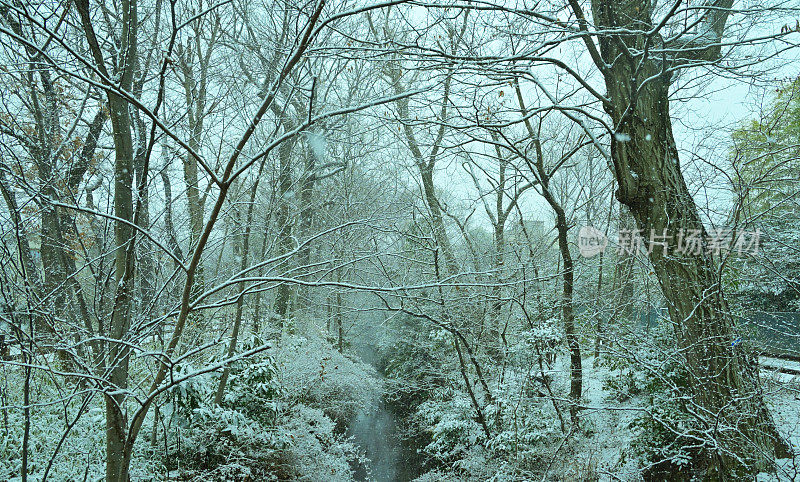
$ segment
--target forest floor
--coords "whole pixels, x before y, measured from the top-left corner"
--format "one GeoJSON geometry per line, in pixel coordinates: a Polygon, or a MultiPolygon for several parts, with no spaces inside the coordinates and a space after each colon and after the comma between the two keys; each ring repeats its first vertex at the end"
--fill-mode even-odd
{"type": "MultiPolygon", "coordinates": [[[[623,400],[616,400],[605,385],[606,380],[617,375],[616,371],[604,366],[594,366],[593,358],[587,356],[584,360],[584,403],[587,408],[581,412],[585,430],[575,438],[566,455],[573,458],[567,462],[561,462],[559,469],[552,474],[555,480],[575,480],[586,477],[597,480],[636,481],[641,480],[638,461],[630,449],[635,436],[629,425],[640,415],[646,402],[639,397],[633,397],[623,400]]],[[[761,374],[766,399],[779,429],[798,456],[793,459],[778,460],[779,474],[760,474],[758,481],[800,481],[800,375],[781,373],[776,370],[762,370],[761,374]]]]}
{"type": "Polygon", "coordinates": [[[778,476],[765,474],[759,476],[759,481],[770,481],[774,480],[787,481],[800,481],[800,375],[781,373],[775,370],[761,370],[765,394],[776,424],[791,446],[796,455],[794,459],[783,459],[778,461],[782,473],[778,476]]]}
{"type": "MultiPolygon", "coordinates": [[[[636,437],[631,425],[648,406],[644,396],[621,397],[609,388],[608,380],[624,380],[624,371],[611,368],[605,364],[595,365],[593,356],[583,359],[584,375],[583,404],[585,408],[581,412],[581,432],[566,437],[553,456],[544,480],[570,480],[641,481],[640,462],[631,448],[636,437]]],[[[414,468],[406,465],[395,416],[383,406],[372,407],[360,414],[348,431],[369,459],[356,470],[356,480],[385,481],[404,481],[413,478],[414,468]]],[[[800,375],[783,373],[774,368],[761,370],[765,397],[780,431],[792,445],[796,453],[800,453],[800,375]]],[[[779,474],[760,474],[758,481],[800,481],[800,456],[797,460],[785,459],[779,461],[779,474]]],[[[558,357],[550,373],[559,374],[567,373],[568,357],[558,357]]],[[[564,391],[566,380],[556,374],[557,391],[564,391]]]]}

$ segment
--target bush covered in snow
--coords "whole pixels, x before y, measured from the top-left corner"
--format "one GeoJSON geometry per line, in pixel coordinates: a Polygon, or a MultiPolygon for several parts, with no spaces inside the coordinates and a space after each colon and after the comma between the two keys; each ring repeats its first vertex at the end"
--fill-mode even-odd
{"type": "Polygon", "coordinates": [[[320,410],[339,424],[344,424],[353,418],[360,408],[371,405],[380,397],[381,388],[374,368],[349,355],[342,354],[321,338],[307,337],[284,337],[273,354],[278,381],[284,391],[284,398],[291,403],[300,403],[320,410]]]}
{"type": "Polygon", "coordinates": [[[379,387],[372,369],[339,353],[323,340],[287,337],[269,355],[234,364],[222,407],[212,404],[219,376],[211,375],[194,377],[174,388],[172,400],[165,411],[180,427],[166,462],[171,467],[197,480],[347,480],[351,478],[351,461],[359,458],[356,448],[342,433],[342,427],[363,403],[377,396],[379,387]]]}
{"type": "Polygon", "coordinates": [[[630,426],[633,436],[631,455],[637,458],[643,474],[648,480],[663,480],[670,477],[687,478],[691,473],[690,461],[699,451],[705,440],[697,420],[687,413],[686,404],[691,402],[689,395],[688,374],[675,356],[675,340],[670,335],[670,327],[662,324],[649,344],[643,344],[635,355],[619,359],[617,373],[621,373],[621,383],[615,384],[611,378],[608,384],[614,394],[641,395],[638,401],[643,404],[644,409],[633,421],[630,426]]]}

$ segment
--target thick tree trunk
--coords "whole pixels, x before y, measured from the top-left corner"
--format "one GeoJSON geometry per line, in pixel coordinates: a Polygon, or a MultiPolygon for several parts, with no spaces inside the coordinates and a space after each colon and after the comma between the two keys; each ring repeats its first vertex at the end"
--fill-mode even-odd
{"type": "MultiPolygon", "coordinates": [[[[130,245],[134,235],[132,227],[125,223],[115,223],[116,250],[115,261],[115,279],[117,287],[109,335],[110,341],[108,347],[107,365],[110,371],[110,382],[113,394],[106,394],[106,454],[107,458],[106,477],[107,481],[124,482],[128,481],[129,459],[126,463],[124,455],[128,449],[127,444],[127,418],[124,407],[125,399],[123,392],[127,387],[130,350],[123,342],[130,326],[130,312],[133,290],[134,257],[130,245]]],[[[133,221],[133,148],[127,102],[113,94],[109,94],[109,106],[113,113],[111,117],[114,130],[115,154],[115,177],[114,210],[115,215],[123,220],[133,221]]]]}
{"type": "MultiPolygon", "coordinates": [[[[128,480],[128,468],[124,455],[127,449],[127,417],[124,409],[125,397],[122,392],[127,388],[129,356],[130,352],[128,346],[122,343],[130,326],[130,305],[132,300],[134,259],[130,245],[134,235],[132,227],[125,223],[115,223],[116,251],[115,258],[115,279],[117,287],[112,315],[109,337],[110,341],[108,345],[107,365],[110,371],[110,382],[113,394],[106,394],[106,477],[107,481],[124,482],[128,480]]],[[[130,125],[127,102],[113,94],[109,94],[109,106],[113,113],[111,117],[114,130],[115,152],[115,179],[114,210],[115,216],[128,221],[133,221],[133,147],[130,134],[130,125]]]]}
{"type": "MultiPolygon", "coordinates": [[[[733,321],[724,298],[718,266],[710,253],[703,223],[682,175],[669,112],[670,78],[662,59],[645,58],[650,41],[644,33],[600,37],[600,51],[606,65],[602,68],[610,101],[604,105],[616,128],[611,144],[611,154],[618,186],[617,198],[629,208],[644,238],[668,236],[668,248],[650,245],[649,257],[667,302],[671,320],[675,323],[680,352],[688,377],[687,384],[693,391],[694,406],[689,409],[706,431],[708,447],[701,452],[694,466],[709,479],[751,475],[767,462],[761,453],[784,453],[785,447],[764,404],[754,361],[743,345],[734,343],[733,321]],[[678,244],[693,233],[703,241],[698,252],[678,249],[678,244]]],[[[642,0],[619,2],[593,1],[594,18],[599,28],[623,29],[627,32],[646,32],[652,29],[650,3],[642,0]]]]}

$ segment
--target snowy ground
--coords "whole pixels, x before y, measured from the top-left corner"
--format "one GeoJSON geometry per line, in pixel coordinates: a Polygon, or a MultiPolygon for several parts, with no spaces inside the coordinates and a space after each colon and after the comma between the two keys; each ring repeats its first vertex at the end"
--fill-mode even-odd
{"type": "Polygon", "coordinates": [[[565,474],[567,481],[571,476],[584,477],[591,475],[601,480],[638,480],[638,473],[636,461],[629,452],[629,448],[632,436],[629,426],[640,411],[635,398],[620,402],[609,397],[609,393],[603,388],[603,384],[610,374],[610,370],[605,366],[594,367],[594,358],[585,358],[583,362],[584,374],[584,403],[588,408],[583,411],[581,416],[588,428],[586,436],[579,437],[574,448],[575,460],[572,464],[575,473],[565,474]]]}
{"type": "MultiPolygon", "coordinates": [[[[573,448],[574,460],[569,464],[575,466],[575,472],[591,473],[601,481],[641,481],[636,461],[630,452],[630,443],[633,437],[629,425],[640,413],[640,401],[633,397],[623,402],[614,400],[603,387],[603,381],[613,374],[606,366],[594,367],[593,359],[587,357],[584,361],[584,401],[589,408],[581,413],[585,422],[591,424],[591,432],[579,438],[573,448]]],[[[765,395],[779,429],[792,445],[796,453],[800,454],[800,375],[782,373],[772,370],[762,370],[765,395]]],[[[779,461],[779,474],[760,474],[758,481],[800,481],[800,455],[796,460],[786,459],[779,461]]],[[[565,474],[564,480],[569,480],[570,474],[565,474]]]]}
{"type": "MultiPolygon", "coordinates": [[[[767,370],[762,370],[762,377],[767,400],[771,408],[774,419],[780,430],[792,447],[797,456],[794,460],[784,459],[779,461],[780,470],[777,475],[760,474],[758,481],[795,481],[800,480],[800,375],[794,375],[767,370]]],[[[784,366],[788,363],[800,364],[796,362],[782,362],[784,366]]]]}

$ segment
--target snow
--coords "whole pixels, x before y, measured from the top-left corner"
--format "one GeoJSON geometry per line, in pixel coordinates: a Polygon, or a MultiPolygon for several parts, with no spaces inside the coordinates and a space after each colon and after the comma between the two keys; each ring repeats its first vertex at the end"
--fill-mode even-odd
{"type": "Polygon", "coordinates": [[[316,132],[307,132],[306,135],[306,140],[314,155],[316,160],[322,160],[326,158],[327,148],[327,141],[325,137],[321,134],[316,132]]]}
{"type": "MultiPolygon", "coordinates": [[[[766,234],[758,254],[726,258],[722,274],[693,293],[695,300],[729,300],[731,314],[744,319],[754,310],[796,310],[800,236],[797,172],[800,81],[775,80],[798,64],[790,42],[771,36],[797,4],[750,2],[747,15],[731,15],[720,65],[660,65],[671,53],[654,44],[652,66],[626,25],[636,65],[617,76],[623,57],[594,60],[566,21],[562,1],[543,6],[534,17],[506,2],[427,8],[420,2],[327,2],[321,15],[287,2],[217,2],[157,11],[155,1],[141,3],[136,43],[123,39],[125,12],[97,25],[98,52],[91,52],[85,30],[61,14],[68,2],[16,2],[14,34],[3,38],[0,106],[0,480],[19,480],[25,462],[30,480],[104,479],[106,424],[113,395],[134,427],[131,480],[419,480],[425,481],[638,480],[649,470],[691,470],[694,440],[711,447],[721,441],[690,409],[703,399],[690,387],[682,353],[688,348],[662,316],[673,291],[688,286],[678,275],[666,280],[645,255],[631,259],[610,250],[591,259],[572,256],[574,331],[583,354],[582,395],[569,399],[572,377],[564,304],[566,253],[560,252],[553,216],[568,218],[570,252],[576,255],[575,237],[592,225],[597,238],[625,227],[619,185],[657,179],[661,161],[683,166],[669,182],[684,193],[680,207],[653,205],[664,185],[642,185],[639,194],[653,216],[636,216],[645,236],[658,212],[678,221],[697,214],[711,227],[731,218],[766,234]],[[113,182],[141,172],[113,153],[131,140],[137,153],[151,148],[133,243],[124,242],[130,207],[118,204],[132,188],[113,182]],[[100,128],[96,152],[85,152],[114,91],[126,67],[135,67],[133,93],[123,92],[100,128]],[[677,141],[658,159],[621,159],[652,154],[654,138],[677,141]],[[252,208],[253,229],[241,228],[242,208],[252,208]],[[738,124],[729,130],[714,112],[722,109],[738,124]],[[136,56],[121,59],[120,43],[137,47],[136,56]],[[129,347],[132,354],[111,359],[112,346],[129,347]],[[749,49],[733,48],[746,33],[754,39],[749,49]],[[541,196],[549,185],[561,211],[541,196]],[[63,17],[56,37],[46,26],[63,17]],[[602,340],[602,355],[588,357],[602,340]],[[735,95],[727,90],[743,74],[735,95]]],[[[800,449],[800,362],[761,358],[760,388],[782,435],[800,449]]],[[[750,350],[758,341],[738,326],[722,341],[725,350],[750,350]]],[[[797,460],[785,459],[758,480],[796,480],[797,460]]],[[[678,7],[679,17],[659,26],[666,39],[704,9],[678,7]]],[[[782,353],[800,336],[791,323],[773,325],[782,353]]],[[[702,25],[679,41],[713,40],[702,25]]],[[[594,41],[603,43],[608,30],[586,25],[594,41]]],[[[705,309],[697,309],[699,324],[719,321],[705,309]]]]}
{"type": "MultiPolygon", "coordinates": [[[[800,376],[761,370],[764,378],[766,398],[773,418],[780,432],[796,454],[800,454],[800,376]]],[[[761,482],[774,481],[795,481],[800,471],[800,467],[797,460],[787,459],[782,459],[777,461],[778,468],[776,473],[763,473],[759,475],[757,480],[761,482]]]]}
{"type": "Polygon", "coordinates": [[[633,436],[629,426],[640,412],[637,406],[638,399],[631,399],[625,402],[615,401],[604,387],[605,380],[614,375],[614,371],[603,365],[595,366],[594,357],[584,358],[584,400],[589,408],[580,414],[591,422],[592,435],[582,441],[577,453],[587,453],[594,457],[598,473],[626,480],[635,480],[638,475],[638,467],[635,459],[629,452],[633,436]]]}

